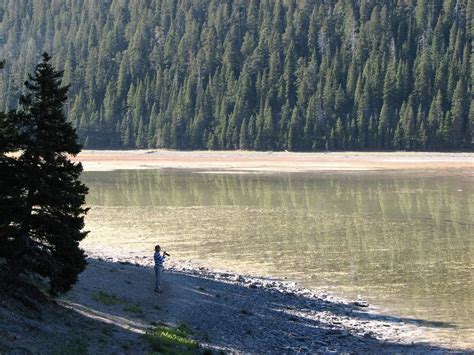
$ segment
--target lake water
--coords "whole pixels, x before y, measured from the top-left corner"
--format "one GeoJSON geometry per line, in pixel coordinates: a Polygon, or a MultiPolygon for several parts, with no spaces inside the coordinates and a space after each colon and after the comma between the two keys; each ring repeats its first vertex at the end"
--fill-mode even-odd
{"type": "Polygon", "coordinates": [[[109,172],[85,172],[82,178],[90,188],[88,203],[91,208],[86,220],[86,227],[92,232],[82,244],[86,249],[120,257],[151,256],[154,244],[159,243],[176,258],[196,260],[212,267],[248,273],[286,277],[305,286],[329,290],[349,298],[360,297],[396,315],[417,319],[422,323],[439,327],[439,335],[464,346],[474,346],[474,178],[468,175],[422,176],[415,173],[375,172],[368,173],[340,172],[304,174],[209,174],[198,172],[151,170],[126,170],[109,172]]]}

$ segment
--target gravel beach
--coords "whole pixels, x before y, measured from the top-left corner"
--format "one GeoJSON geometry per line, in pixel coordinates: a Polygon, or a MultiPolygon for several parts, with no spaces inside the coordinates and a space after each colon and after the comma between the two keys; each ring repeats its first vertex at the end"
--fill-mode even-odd
{"type": "Polygon", "coordinates": [[[80,276],[79,281],[70,292],[55,302],[33,310],[5,299],[0,302],[0,351],[9,354],[63,353],[79,348],[91,354],[142,354],[151,350],[142,336],[152,325],[163,324],[174,326],[185,324],[191,331],[191,336],[201,344],[202,348],[233,353],[334,353],[389,352],[393,353],[432,352],[467,352],[471,349],[456,349],[436,341],[431,328],[414,320],[394,317],[380,314],[363,300],[345,300],[320,291],[308,290],[285,280],[245,276],[223,271],[210,270],[187,261],[170,261],[164,276],[164,293],[153,293],[153,271],[148,260],[117,260],[90,255],[87,269],[80,276]],[[101,296],[107,296],[115,302],[103,302],[101,296]]]}

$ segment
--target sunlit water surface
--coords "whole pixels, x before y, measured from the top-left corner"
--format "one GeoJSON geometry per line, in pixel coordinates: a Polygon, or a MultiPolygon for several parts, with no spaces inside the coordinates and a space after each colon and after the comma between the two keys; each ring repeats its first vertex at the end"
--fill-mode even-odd
{"type": "Polygon", "coordinates": [[[91,209],[86,220],[86,226],[91,232],[82,245],[86,249],[120,257],[151,256],[154,244],[161,243],[175,258],[196,260],[212,267],[248,273],[286,277],[305,286],[326,289],[347,297],[361,297],[391,313],[440,327],[439,335],[464,346],[474,346],[474,253],[473,249],[474,179],[469,176],[422,176],[418,174],[380,173],[260,174],[207,174],[196,172],[141,170],[108,172],[85,172],[82,177],[90,189],[87,201],[91,209]]]}

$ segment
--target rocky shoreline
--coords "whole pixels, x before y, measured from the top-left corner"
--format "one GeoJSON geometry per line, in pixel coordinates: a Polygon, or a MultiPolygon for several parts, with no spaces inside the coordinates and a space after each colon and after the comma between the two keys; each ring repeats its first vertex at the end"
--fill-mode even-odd
{"type": "Polygon", "coordinates": [[[305,289],[292,282],[270,278],[242,275],[230,272],[213,270],[187,261],[170,261],[164,276],[164,292],[160,294],[152,293],[153,271],[148,260],[117,260],[90,254],[89,264],[72,291],[59,300],[54,312],[45,310],[39,319],[30,319],[25,315],[20,316],[11,312],[9,317],[4,303],[0,303],[0,338],[9,340],[0,341],[0,352],[15,353],[16,348],[31,353],[49,353],[48,349],[64,349],[64,344],[75,344],[79,333],[81,339],[88,339],[86,344],[81,343],[88,353],[123,354],[142,354],[150,350],[142,335],[153,325],[159,324],[178,325],[184,324],[192,331],[192,335],[205,349],[235,353],[335,353],[386,352],[406,353],[419,352],[459,352],[463,351],[436,342],[430,330],[413,320],[379,314],[376,309],[361,300],[345,300],[322,291],[305,289]],[[102,302],[96,295],[107,295],[118,302],[102,302]],[[8,332],[2,325],[8,317],[8,332]]]}
{"type": "MultiPolygon", "coordinates": [[[[371,346],[384,348],[384,342],[387,346],[386,350],[393,350],[397,352],[412,351],[436,351],[440,350],[439,346],[446,346],[436,336],[434,329],[422,325],[413,319],[396,317],[380,313],[378,308],[361,299],[352,300],[336,296],[327,291],[310,289],[300,286],[295,282],[275,278],[250,275],[244,275],[232,272],[215,270],[189,261],[179,261],[171,263],[167,271],[188,276],[192,275],[197,277],[246,288],[255,291],[257,302],[271,302],[273,298],[280,298],[289,303],[284,308],[288,314],[288,321],[295,323],[300,318],[318,323],[327,331],[322,331],[319,335],[326,340],[316,339],[311,339],[314,329],[302,334],[290,333],[287,344],[281,348],[274,348],[270,351],[311,352],[317,351],[330,352],[351,352],[361,346],[361,350],[374,350],[371,346]],[[351,338],[346,345],[339,347],[338,342],[346,337],[351,338]],[[302,345],[301,341],[308,341],[308,346],[302,345]]],[[[448,350],[452,351],[449,346],[442,351],[448,350]]],[[[139,261],[134,265],[142,265],[139,261]]]]}

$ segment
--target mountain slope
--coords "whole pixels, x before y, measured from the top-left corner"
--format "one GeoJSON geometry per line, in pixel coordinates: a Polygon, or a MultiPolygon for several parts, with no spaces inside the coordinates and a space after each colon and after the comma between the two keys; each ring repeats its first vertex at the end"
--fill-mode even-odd
{"type": "Polygon", "coordinates": [[[474,108],[472,97],[473,69],[472,50],[474,0],[404,0],[379,2],[374,0],[302,1],[213,0],[189,1],[160,0],[140,1],[111,0],[98,2],[91,0],[46,1],[4,0],[0,6],[0,56],[6,59],[0,94],[0,109],[13,108],[22,89],[21,85],[44,49],[52,54],[56,65],[65,71],[65,81],[72,83],[68,108],[68,114],[88,148],[132,148],[165,147],[183,149],[240,149],[312,151],[319,150],[370,150],[381,149],[434,150],[471,149],[474,108]]]}

